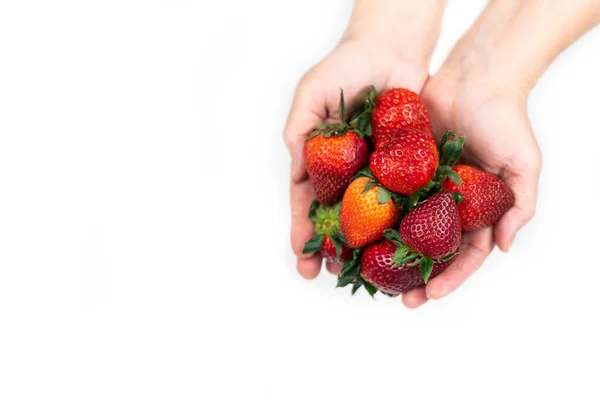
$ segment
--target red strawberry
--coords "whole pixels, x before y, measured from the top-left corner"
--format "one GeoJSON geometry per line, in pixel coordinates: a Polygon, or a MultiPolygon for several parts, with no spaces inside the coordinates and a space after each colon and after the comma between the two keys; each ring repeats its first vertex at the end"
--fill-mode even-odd
{"type": "MultiPolygon", "coordinates": [[[[422,274],[418,266],[412,265],[408,262],[401,264],[397,266],[394,262],[394,255],[397,250],[397,246],[392,241],[384,240],[367,246],[362,254],[360,266],[360,273],[363,279],[371,284],[384,293],[392,296],[396,296],[403,292],[425,284],[422,274]]],[[[428,280],[438,275],[454,261],[453,258],[445,261],[435,260],[433,264],[432,270],[428,278],[428,280]]]]}
{"type": "Polygon", "coordinates": [[[350,184],[343,197],[340,215],[341,230],[348,244],[353,247],[358,248],[375,241],[381,238],[385,230],[393,227],[397,224],[400,212],[398,208],[390,198],[389,193],[386,189],[375,186],[370,187],[366,184],[372,185],[374,183],[369,177],[359,177],[350,184]]]}
{"type": "Polygon", "coordinates": [[[409,195],[424,187],[430,181],[434,178],[439,162],[439,156],[436,142],[431,136],[413,128],[400,129],[400,134],[378,145],[377,150],[370,155],[370,169],[378,181],[393,192],[409,195]]]}
{"type": "Polygon", "coordinates": [[[443,257],[456,251],[460,243],[461,235],[461,225],[458,210],[452,194],[448,192],[440,192],[430,198],[422,205],[408,213],[400,223],[400,236],[402,240],[409,248],[426,257],[433,258],[443,257]]]}
{"type": "Polygon", "coordinates": [[[319,126],[310,136],[304,144],[304,159],[309,177],[315,190],[317,199],[321,204],[330,205],[340,200],[354,175],[368,163],[368,147],[361,134],[357,134],[344,119],[344,102],[342,93],[340,99],[340,106],[339,110],[341,123],[319,126]]]}
{"type": "Polygon", "coordinates": [[[373,139],[376,144],[381,141],[388,139],[396,135],[401,128],[415,128],[425,132],[432,137],[432,128],[428,111],[426,106],[422,99],[415,93],[407,89],[397,88],[382,93],[379,96],[372,114],[372,125],[373,139]]]}
{"type": "Polygon", "coordinates": [[[309,217],[315,224],[315,236],[307,242],[302,252],[306,254],[315,252],[320,250],[320,254],[330,262],[341,263],[352,258],[352,249],[345,244],[340,231],[340,214],[341,202],[332,207],[322,206],[315,200],[309,210],[309,217]]]}
{"type": "Polygon", "coordinates": [[[446,179],[442,188],[452,192],[458,192],[465,198],[457,205],[463,230],[468,231],[476,230],[481,228],[495,224],[505,212],[513,206],[515,200],[513,192],[507,187],[501,179],[494,175],[470,166],[464,165],[458,165],[452,169],[462,178],[462,187],[457,185],[449,179],[446,179]]]}

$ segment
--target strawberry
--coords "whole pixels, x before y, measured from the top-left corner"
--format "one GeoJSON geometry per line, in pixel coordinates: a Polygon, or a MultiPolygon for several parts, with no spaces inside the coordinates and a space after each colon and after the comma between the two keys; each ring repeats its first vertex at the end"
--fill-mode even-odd
{"type": "Polygon", "coordinates": [[[340,200],[354,175],[368,163],[368,147],[362,133],[357,133],[344,119],[344,99],[342,91],[340,98],[339,114],[341,122],[337,124],[321,125],[316,128],[306,141],[304,145],[304,161],[317,198],[320,203],[326,205],[331,205],[340,200]]]}
{"type": "Polygon", "coordinates": [[[413,128],[400,128],[399,134],[379,145],[375,151],[371,154],[369,166],[373,174],[385,187],[394,192],[409,195],[424,187],[434,178],[439,162],[439,156],[436,142],[430,135],[413,128]]]}
{"type": "Polygon", "coordinates": [[[400,212],[394,201],[391,200],[391,195],[384,187],[376,186],[377,182],[368,177],[363,176],[356,179],[351,183],[343,196],[340,215],[341,230],[345,239],[350,246],[358,248],[381,238],[385,230],[396,225],[398,221],[400,212]]]}
{"type": "Polygon", "coordinates": [[[372,137],[376,145],[394,136],[398,135],[401,128],[415,128],[424,132],[432,137],[432,128],[428,111],[426,106],[422,99],[415,93],[407,89],[399,88],[386,91],[379,95],[372,113],[372,137]]]}
{"type": "Polygon", "coordinates": [[[352,250],[345,243],[340,231],[340,214],[341,202],[331,207],[320,205],[315,199],[310,207],[308,216],[315,224],[315,236],[308,241],[302,251],[304,254],[313,253],[319,250],[322,257],[327,259],[328,262],[341,263],[350,259],[352,255],[352,250]]]}
{"type": "Polygon", "coordinates": [[[446,179],[443,184],[443,188],[449,191],[460,193],[464,199],[457,205],[463,230],[468,231],[476,230],[481,228],[495,224],[505,212],[513,206],[515,200],[513,192],[507,187],[501,179],[492,174],[467,165],[458,165],[452,168],[460,177],[462,181],[462,187],[457,185],[449,179],[446,179]]]}
{"type": "MultiPolygon", "coordinates": [[[[366,247],[362,254],[360,265],[360,273],[363,280],[369,282],[376,288],[382,292],[391,296],[396,296],[401,293],[422,285],[426,283],[422,274],[418,267],[408,262],[398,265],[394,261],[394,255],[398,248],[396,244],[389,240],[383,240],[366,247]]],[[[428,280],[438,275],[455,260],[452,258],[445,260],[435,260],[430,275],[426,278],[428,280]]]]}
{"type": "Polygon", "coordinates": [[[461,235],[461,227],[459,213],[453,195],[444,191],[434,195],[418,207],[408,213],[400,223],[400,236],[402,241],[409,249],[427,258],[438,258],[446,256],[456,251],[460,243],[461,235]]]}

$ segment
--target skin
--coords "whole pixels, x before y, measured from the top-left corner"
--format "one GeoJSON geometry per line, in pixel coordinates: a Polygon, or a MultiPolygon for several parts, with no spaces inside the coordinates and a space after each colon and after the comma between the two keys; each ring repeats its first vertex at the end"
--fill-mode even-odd
{"type": "MultiPolygon", "coordinates": [[[[517,233],[534,215],[541,162],[541,155],[527,116],[527,98],[535,83],[555,58],[575,40],[600,22],[600,0],[493,0],[455,47],[439,71],[432,77],[428,76],[429,59],[438,36],[444,5],[442,1],[357,0],[349,26],[341,42],[328,57],[306,74],[299,84],[284,133],[285,142],[292,156],[291,196],[292,216],[291,246],[298,257],[298,271],[305,278],[312,279],[318,275],[322,261],[317,255],[301,255],[302,246],[313,234],[313,226],[306,216],[314,195],[303,164],[302,143],[313,127],[322,122],[335,121],[339,96],[339,88],[343,88],[350,109],[358,104],[366,86],[373,83],[379,91],[395,87],[405,87],[421,94],[429,107],[437,138],[448,129],[467,137],[464,155],[466,162],[500,176],[516,195],[515,204],[495,226],[464,234],[458,259],[445,271],[425,286],[405,293],[402,298],[404,304],[414,309],[430,299],[440,299],[457,288],[480,267],[496,245],[505,252],[509,250],[517,233]]],[[[329,272],[338,273],[341,266],[327,265],[329,272]]]]}

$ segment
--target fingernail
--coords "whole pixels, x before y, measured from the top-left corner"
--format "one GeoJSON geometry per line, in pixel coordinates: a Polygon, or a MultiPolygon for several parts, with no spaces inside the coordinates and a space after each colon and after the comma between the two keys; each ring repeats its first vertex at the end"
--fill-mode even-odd
{"type": "MultiPolygon", "coordinates": [[[[438,300],[444,296],[439,296],[440,292],[439,294],[440,290],[439,292],[438,290],[437,296],[435,296],[431,295],[429,291],[426,291],[426,297],[430,300],[438,300]]],[[[443,292],[443,290],[441,291],[442,292],[443,292]]]]}
{"type": "Polygon", "coordinates": [[[505,253],[508,253],[509,252],[511,248],[515,237],[513,236],[509,241],[507,245],[505,253]]]}

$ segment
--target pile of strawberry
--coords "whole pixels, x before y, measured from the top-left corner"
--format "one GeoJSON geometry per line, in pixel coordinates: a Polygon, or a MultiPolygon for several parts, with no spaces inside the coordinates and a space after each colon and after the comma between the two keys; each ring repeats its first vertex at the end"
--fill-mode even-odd
{"type": "Polygon", "coordinates": [[[456,257],[463,231],[471,231],[495,224],[514,203],[514,193],[496,176],[468,165],[455,165],[461,156],[465,139],[447,131],[439,143],[435,141],[427,107],[418,95],[408,89],[393,89],[378,95],[371,86],[364,104],[347,122],[345,116],[343,92],[340,97],[339,113],[341,123],[317,126],[304,144],[304,161],[317,198],[310,207],[309,217],[315,224],[315,236],[306,243],[302,253],[320,252],[328,261],[342,263],[343,267],[338,277],[338,287],[351,285],[353,295],[362,285],[372,296],[378,291],[394,296],[425,283],[448,267],[456,257]]]}

